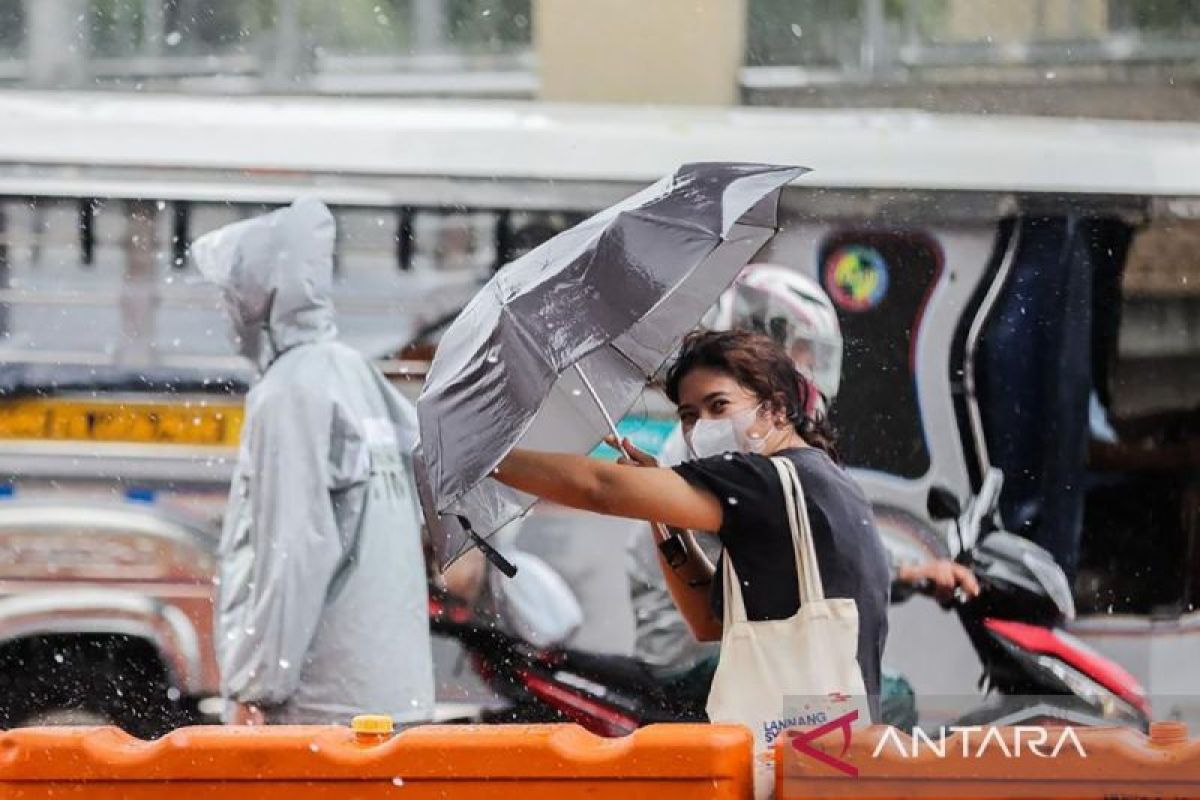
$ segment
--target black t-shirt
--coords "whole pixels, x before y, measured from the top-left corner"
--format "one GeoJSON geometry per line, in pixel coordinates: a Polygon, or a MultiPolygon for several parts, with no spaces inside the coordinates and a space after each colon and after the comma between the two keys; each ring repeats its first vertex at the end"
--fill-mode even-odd
{"type": "MultiPolygon", "coordinates": [[[[873,519],[870,503],[854,480],[818,448],[797,448],[780,452],[795,464],[804,493],[825,595],[830,598],[854,598],[859,616],[858,658],[874,717],[878,720],[881,660],[886,638],[890,577],[886,555],[873,519]]],[[[751,454],[729,453],[684,463],[674,468],[685,480],[712,493],[723,504],[723,525],[718,533],[724,549],[722,557],[731,557],[741,583],[748,620],[786,619],[797,612],[800,602],[793,544],[787,517],[783,489],[776,468],[767,457],[751,454]]],[[[713,612],[721,618],[723,601],[722,569],[718,566],[712,592],[713,612]]]]}

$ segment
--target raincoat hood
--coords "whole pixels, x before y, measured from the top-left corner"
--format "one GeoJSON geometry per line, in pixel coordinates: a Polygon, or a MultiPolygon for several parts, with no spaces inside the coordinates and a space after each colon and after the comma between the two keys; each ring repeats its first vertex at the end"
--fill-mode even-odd
{"type": "Polygon", "coordinates": [[[335,220],[327,207],[317,198],[305,197],[282,209],[217,229],[199,238],[192,246],[193,260],[203,277],[221,288],[239,352],[264,370],[280,355],[301,344],[334,339],[337,333],[331,296],[335,231],[335,220]]]}

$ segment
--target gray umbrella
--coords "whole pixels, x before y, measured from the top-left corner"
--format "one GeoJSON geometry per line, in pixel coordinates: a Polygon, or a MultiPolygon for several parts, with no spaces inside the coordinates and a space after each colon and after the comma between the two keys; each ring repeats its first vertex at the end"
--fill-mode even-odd
{"type": "Polygon", "coordinates": [[[586,454],[614,429],[613,419],[624,415],[699,319],[776,231],[780,189],[806,172],[805,168],[743,163],[691,163],[637,194],[563,232],[500,270],[466,307],[442,337],[417,406],[422,443],[415,455],[419,490],[438,560],[445,567],[473,543],[490,550],[482,540],[527,510],[537,500],[488,477],[514,447],[586,454]]]}

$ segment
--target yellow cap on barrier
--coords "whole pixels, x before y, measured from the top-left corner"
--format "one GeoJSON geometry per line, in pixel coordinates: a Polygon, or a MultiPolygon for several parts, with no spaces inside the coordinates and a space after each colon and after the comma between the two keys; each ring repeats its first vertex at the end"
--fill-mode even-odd
{"type": "Polygon", "coordinates": [[[358,715],[353,718],[350,727],[357,741],[364,744],[376,744],[387,740],[394,732],[394,721],[389,715],[358,715]]]}

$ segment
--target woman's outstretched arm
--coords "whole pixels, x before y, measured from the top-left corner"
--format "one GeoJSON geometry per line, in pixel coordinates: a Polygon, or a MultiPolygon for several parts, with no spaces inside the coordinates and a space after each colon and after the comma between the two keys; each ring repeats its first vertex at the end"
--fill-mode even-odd
{"type": "MultiPolygon", "coordinates": [[[[658,522],[677,528],[716,531],[721,527],[723,513],[719,502],[713,495],[688,483],[669,468],[615,464],[583,456],[514,449],[502,463],[493,477],[511,487],[560,504],[586,511],[658,522]]],[[[708,599],[713,566],[702,556],[690,559],[686,569],[676,573],[659,555],[670,593],[693,634],[700,642],[720,639],[722,624],[713,616],[708,599]]],[[[694,544],[688,549],[701,553],[694,544]]]]}
{"type": "Polygon", "coordinates": [[[512,451],[501,463],[493,477],[508,486],[562,505],[603,514],[658,522],[675,527],[711,531],[718,531],[722,522],[722,507],[715,496],[690,484],[670,469],[652,468],[615,464],[584,456],[516,449],[512,451]]]}

